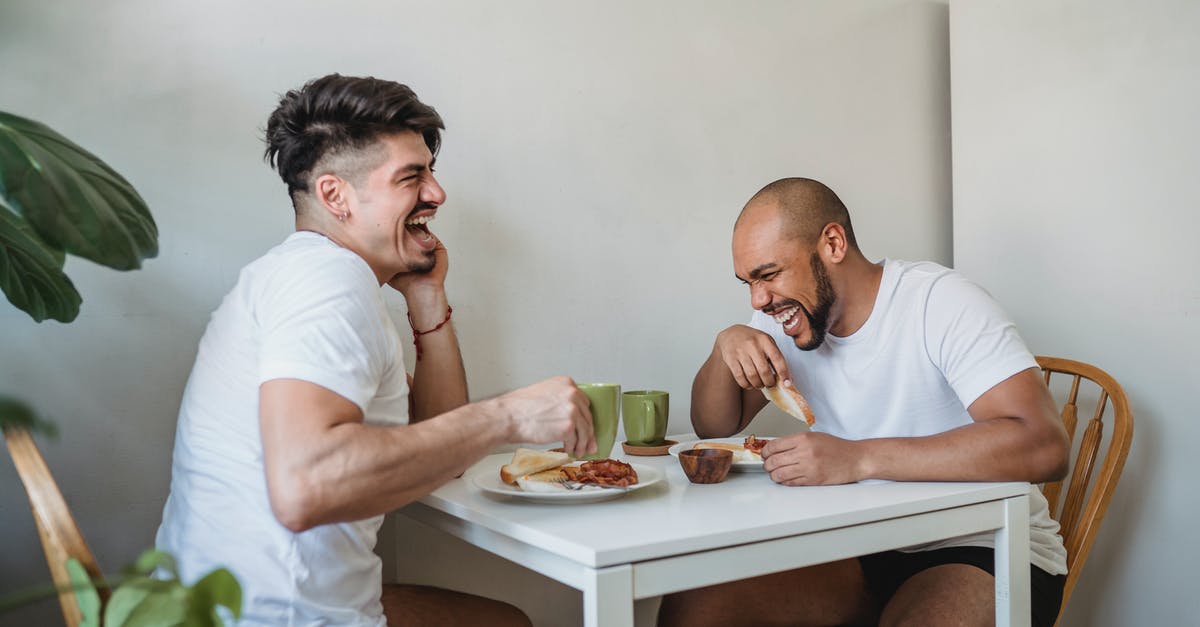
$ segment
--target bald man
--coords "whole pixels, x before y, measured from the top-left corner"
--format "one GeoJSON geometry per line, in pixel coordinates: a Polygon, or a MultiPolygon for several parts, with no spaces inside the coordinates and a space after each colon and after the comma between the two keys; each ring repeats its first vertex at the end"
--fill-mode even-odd
{"type": "MultiPolygon", "coordinates": [[[[1035,361],[1010,320],[986,292],[954,271],[930,262],[870,261],[859,251],[847,209],[832,189],[812,179],[790,178],[772,182],[752,197],[734,224],[733,258],[736,277],[749,287],[754,312],[748,325],[734,325],[720,332],[692,387],[692,422],[700,437],[727,437],[745,429],[767,402],[760,388],[782,381],[804,393],[817,418],[813,429],[772,440],[763,450],[764,466],[773,481],[790,486],[841,484],[870,479],[909,481],[1050,481],[1065,476],[1069,443],[1035,361]]],[[[679,593],[664,598],[659,625],[743,625],[746,607],[755,608],[756,625],[991,625],[994,621],[993,543],[990,534],[980,534],[679,593]]],[[[1052,626],[1059,610],[1066,570],[1064,546],[1041,492],[1031,491],[1032,625],[1052,626]]]]}

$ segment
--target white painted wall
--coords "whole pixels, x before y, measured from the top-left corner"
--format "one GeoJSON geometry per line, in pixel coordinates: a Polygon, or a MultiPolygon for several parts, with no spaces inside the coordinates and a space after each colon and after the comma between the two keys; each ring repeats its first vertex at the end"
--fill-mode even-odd
{"type": "MultiPolygon", "coordinates": [[[[745,200],[762,185],[781,176],[807,175],[832,184],[851,208],[861,245],[871,256],[950,261],[949,102],[946,3],[908,0],[789,2],[608,1],[420,2],[206,2],[9,0],[0,6],[0,109],[41,119],[106,159],[138,187],[159,221],[162,253],[140,272],[121,274],[72,258],[66,268],[85,297],[81,316],[71,325],[38,324],[0,302],[0,392],[19,395],[62,426],[63,438],[42,448],[102,565],[113,571],[151,543],[165,495],[177,405],[205,322],[243,265],[291,232],[291,214],[281,181],[261,160],[260,131],[279,93],[323,73],[370,74],[406,82],[443,114],[448,126],[438,172],[450,198],[434,227],[451,250],[451,295],[475,399],[559,373],[673,392],[672,431],[688,431],[690,380],[719,329],[748,317],[747,295],[733,277],[728,250],[732,221],[745,200]]],[[[544,625],[568,625],[579,613],[578,594],[405,528],[397,543],[419,559],[417,570],[438,559],[452,564],[422,577],[512,599],[544,625]]],[[[0,593],[48,579],[26,502],[11,464],[0,461],[0,593]]],[[[0,623],[42,624],[54,620],[55,606],[0,617],[0,623]]],[[[755,423],[759,433],[791,429],[793,424],[774,416],[755,423]]]]}
{"type": "Polygon", "coordinates": [[[1200,4],[1186,0],[1138,3],[1103,1],[976,0],[951,3],[954,184],[954,257],[956,266],[988,287],[1012,313],[1034,351],[1092,362],[1119,379],[1129,395],[1137,423],[1127,467],[1063,621],[1064,626],[1195,625],[1200,611],[1193,573],[1200,546],[1195,529],[1200,509],[1194,466],[1200,433],[1194,390],[1200,379],[1200,283],[1198,279],[1200,219],[1200,4]]]}

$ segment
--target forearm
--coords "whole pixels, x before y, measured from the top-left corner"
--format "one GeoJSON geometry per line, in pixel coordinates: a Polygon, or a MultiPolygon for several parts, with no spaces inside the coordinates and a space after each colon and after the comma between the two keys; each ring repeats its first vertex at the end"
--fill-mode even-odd
{"type": "Polygon", "coordinates": [[[443,291],[437,291],[410,300],[410,319],[414,328],[423,331],[433,329],[445,321],[436,331],[424,334],[416,338],[419,348],[410,392],[413,400],[413,413],[409,421],[415,423],[443,414],[462,406],[468,402],[468,392],[464,365],[452,320],[445,319],[450,308],[443,291]]]}
{"type": "Polygon", "coordinates": [[[341,423],[303,440],[314,445],[309,451],[290,451],[288,468],[278,468],[277,485],[298,500],[281,519],[290,529],[300,530],[323,524],[364,519],[396,509],[430,492],[457,475],[466,467],[508,439],[508,423],[499,404],[493,400],[457,408],[432,420],[405,426],[382,426],[353,422],[341,423]]]}
{"type": "Polygon", "coordinates": [[[692,386],[691,417],[694,430],[699,437],[727,437],[741,430],[744,426],[743,405],[743,392],[715,350],[698,371],[692,386]]]}
{"type": "Polygon", "coordinates": [[[1033,483],[1059,479],[1065,473],[1067,449],[1064,438],[1052,430],[1043,429],[1020,418],[995,418],[970,424],[940,434],[924,437],[871,439],[856,442],[860,478],[871,478],[904,481],[1027,481],[1033,483]]]}

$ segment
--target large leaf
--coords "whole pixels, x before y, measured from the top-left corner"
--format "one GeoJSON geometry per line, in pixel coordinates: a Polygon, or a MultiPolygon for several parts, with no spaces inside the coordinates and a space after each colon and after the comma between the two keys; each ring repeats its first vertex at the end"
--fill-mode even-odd
{"type": "Polygon", "coordinates": [[[147,206],[130,183],[100,159],[43,124],[0,111],[0,194],[16,212],[24,217],[42,239],[52,246],[115,269],[128,270],[139,268],[142,260],[157,255],[157,228],[147,206]]]}
{"type": "Polygon", "coordinates": [[[21,216],[16,213],[0,195],[0,287],[13,305],[29,314],[37,323],[50,318],[66,323],[74,320],[78,315],[82,299],[72,282],[62,270],[66,254],[48,245],[21,216]]]}
{"type": "Polygon", "coordinates": [[[99,595],[89,575],[79,561],[74,558],[69,558],[66,563],[69,578],[75,590],[76,596],[82,615],[82,621],[79,627],[99,627],[100,623],[101,603],[99,595]]]}
{"type": "Polygon", "coordinates": [[[240,618],[242,605],[242,593],[240,585],[231,572],[223,567],[213,571],[195,583],[192,588],[192,597],[189,606],[188,624],[200,627],[219,626],[223,624],[216,607],[223,606],[230,611],[234,619],[240,618]]]}
{"type": "Polygon", "coordinates": [[[188,601],[188,592],[178,580],[158,580],[146,577],[138,577],[123,582],[114,592],[107,604],[104,614],[104,626],[109,627],[166,627],[182,624],[186,618],[188,601]]]}

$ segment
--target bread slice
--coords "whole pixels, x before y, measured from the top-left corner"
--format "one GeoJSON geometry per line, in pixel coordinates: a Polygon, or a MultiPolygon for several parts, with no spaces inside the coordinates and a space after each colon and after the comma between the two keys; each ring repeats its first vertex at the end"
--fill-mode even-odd
{"type": "Polygon", "coordinates": [[[790,415],[798,419],[803,420],[811,427],[815,424],[815,417],[805,398],[790,382],[785,383],[781,381],[774,386],[762,388],[763,393],[768,399],[790,415]]]}
{"type": "Polygon", "coordinates": [[[568,480],[568,475],[562,466],[517,477],[515,482],[523,491],[538,492],[555,492],[568,490],[563,485],[564,481],[568,480]]]}
{"type": "Polygon", "coordinates": [[[739,443],[711,442],[699,442],[692,448],[699,449],[723,449],[733,451],[733,462],[763,462],[762,458],[759,454],[749,450],[743,445],[739,443]]]}
{"type": "Polygon", "coordinates": [[[563,452],[518,448],[514,453],[511,462],[500,468],[501,479],[507,484],[515,484],[518,478],[524,476],[560,466],[570,461],[570,456],[563,452]]]}

